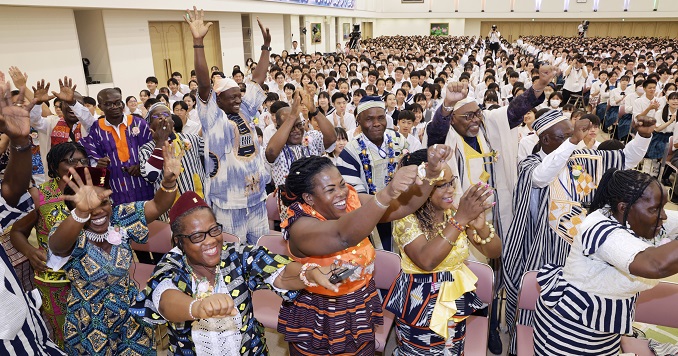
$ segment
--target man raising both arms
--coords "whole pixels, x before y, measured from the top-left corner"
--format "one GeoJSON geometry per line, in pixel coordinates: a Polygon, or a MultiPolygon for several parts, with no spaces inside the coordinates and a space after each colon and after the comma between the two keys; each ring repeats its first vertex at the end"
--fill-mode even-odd
{"type": "Polygon", "coordinates": [[[187,10],[186,21],[189,25],[193,36],[194,45],[195,67],[198,84],[198,99],[197,107],[205,142],[206,169],[209,176],[205,189],[205,197],[225,231],[238,236],[241,241],[255,244],[258,238],[269,231],[265,202],[266,196],[265,186],[270,180],[256,135],[252,128],[252,123],[258,109],[267,97],[260,85],[266,81],[266,72],[269,66],[271,36],[268,29],[258,20],[263,37],[262,53],[257,66],[252,75],[252,81],[243,96],[237,83],[230,78],[217,78],[212,89],[204,50],[203,39],[208,32],[211,22],[203,23],[204,13],[194,7],[193,11],[187,10]]]}

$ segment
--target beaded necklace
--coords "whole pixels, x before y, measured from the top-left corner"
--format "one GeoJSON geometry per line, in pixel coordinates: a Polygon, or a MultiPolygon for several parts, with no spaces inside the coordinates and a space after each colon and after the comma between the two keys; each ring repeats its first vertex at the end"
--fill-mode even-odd
{"type": "Polygon", "coordinates": [[[215,293],[215,289],[218,284],[220,273],[220,269],[219,265],[216,266],[215,273],[215,277],[214,284],[210,286],[209,280],[205,277],[201,277],[196,274],[191,266],[187,262],[186,256],[183,256],[184,262],[189,273],[196,282],[197,286],[195,295],[195,299],[203,299],[215,293]]]}
{"type": "MultiPolygon", "coordinates": [[[[368,186],[368,194],[376,194],[377,188],[373,182],[371,162],[367,154],[367,147],[361,136],[357,140],[361,150],[359,154],[359,157],[361,161],[368,186]]],[[[395,158],[395,152],[393,148],[393,143],[390,135],[386,135],[388,149],[387,156],[390,159],[387,167],[387,174],[384,178],[385,186],[389,183],[394,174],[396,165],[395,158]]]]}

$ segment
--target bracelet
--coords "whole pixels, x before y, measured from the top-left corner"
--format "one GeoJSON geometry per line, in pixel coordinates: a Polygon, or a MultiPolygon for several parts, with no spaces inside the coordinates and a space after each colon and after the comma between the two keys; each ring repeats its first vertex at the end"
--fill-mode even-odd
{"type": "Polygon", "coordinates": [[[91,212],[86,218],[82,218],[76,215],[75,212],[76,209],[73,209],[70,214],[73,219],[77,222],[83,224],[90,220],[91,216],[91,212]]]}
{"type": "Polygon", "coordinates": [[[310,287],[317,287],[318,285],[319,284],[309,282],[306,276],[306,273],[309,268],[314,267],[320,267],[320,265],[315,263],[306,263],[302,265],[299,276],[300,280],[304,283],[305,286],[310,287]]]}
{"type": "Polygon", "coordinates": [[[24,152],[31,149],[33,147],[34,147],[32,140],[33,139],[29,139],[29,143],[23,146],[18,146],[11,144],[9,146],[17,152],[24,152]]]}
{"type": "Polygon", "coordinates": [[[189,316],[190,316],[192,320],[196,320],[196,319],[192,313],[192,306],[200,299],[194,299],[189,305],[189,316]]]}
{"type": "Polygon", "coordinates": [[[388,209],[390,205],[390,201],[389,204],[382,204],[378,199],[376,194],[375,193],[374,200],[377,206],[383,209],[388,209]]]}
{"type": "Polygon", "coordinates": [[[417,171],[419,178],[423,181],[428,181],[431,186],[440,181],[444,180],[444,174],[445,176],[444,170],[441,170],[441,171],[438,177],[432,179],[427,177],[426,172],[427,162],[422,162],[418,167],[417,171]]]}
{"type": "Polygon", "coordinates": [[[484,239],[481,238],[475,229],[473,231],[473,237],[474,241],[478,244],[482,244],[483,245],[489,243],[495,236],[495,229],[493,225],[490,222],[486,221],[485,223],[488,227],[490,231],[490,233],[488,237],[484,239]]]}
{"type": "Polygon", "coordinates": [[[450,222],[458,231],[463,233],[465,231],[465,227],[458,222],[456,220],[454,217],[451,217],[450,220],[450,222]]]}
{"type": "Polygon", "coordinates": [[[447,242],[452,246],[456,246],[456,241],[452,241],[442,233],[439,235],[447,242]]]}
{"type": "Polygon", "coordinates": [[[193,48],[204,48],[204,45],[195,45],[194,43],[193,48]]]}
{"type": "Polygon", "coordinates": [[[160,187],[163,192],[169,193],[173,193],[177,191],[178,189],[178,185],[175,181],[175,183],[172,188],[167,188],[161,183],[160,187]]]}

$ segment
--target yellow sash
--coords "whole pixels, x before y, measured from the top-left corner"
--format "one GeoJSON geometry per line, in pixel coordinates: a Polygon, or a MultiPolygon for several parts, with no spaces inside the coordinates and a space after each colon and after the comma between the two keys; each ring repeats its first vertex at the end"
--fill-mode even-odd
{"type": "Polygon", "coordinates": [[[456,304],[456,300],[468,292],[475,291],[476,289],[475,285],[478,279],[473,273],[465,264],[461,263],[458,268],[450,272],[455,280],[451,282],[447,281],[442,283],[438,295],[436,303],[433,310],[429,328],[446,340],[449,338],[448,321],[453,320],[456,324],[469,316],[454,316],[457,312],[456,304]]]}

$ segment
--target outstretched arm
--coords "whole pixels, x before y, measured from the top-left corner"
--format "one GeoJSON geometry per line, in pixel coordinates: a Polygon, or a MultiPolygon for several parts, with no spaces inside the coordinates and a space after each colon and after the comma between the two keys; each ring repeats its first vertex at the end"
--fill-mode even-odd
{"type": "Polygon", "coordinates": [[[204,23],[204,13],[201,9],[199,12],[194,5],[193,12],[189,9],[184,17],[189,26],[193,37],[194,57],[194,62],[198,86],[198,90],[199,98],[204,101],[208,99],[208,96],[211,90],[210,73],[209,73],[204,50],[204,38],[208,32],[209,28],[212,24],[212,22],[204,23]]]}
{"type": "MultiPolygon", "coordinates": [[[[253,81],[260,85],[264,84],[266,79],[266,74],[267,74],[270,62],[270,51],[267,49],[262,49],[261,55],[258,63],[256,68],[252,74],[252,81],[253,81]]],[[[263,39],[263,47],[270,47],[271,37],[269,28],[265,28],[259,18],[257,16],[257,21],[262,33],[263,39]]]]}

